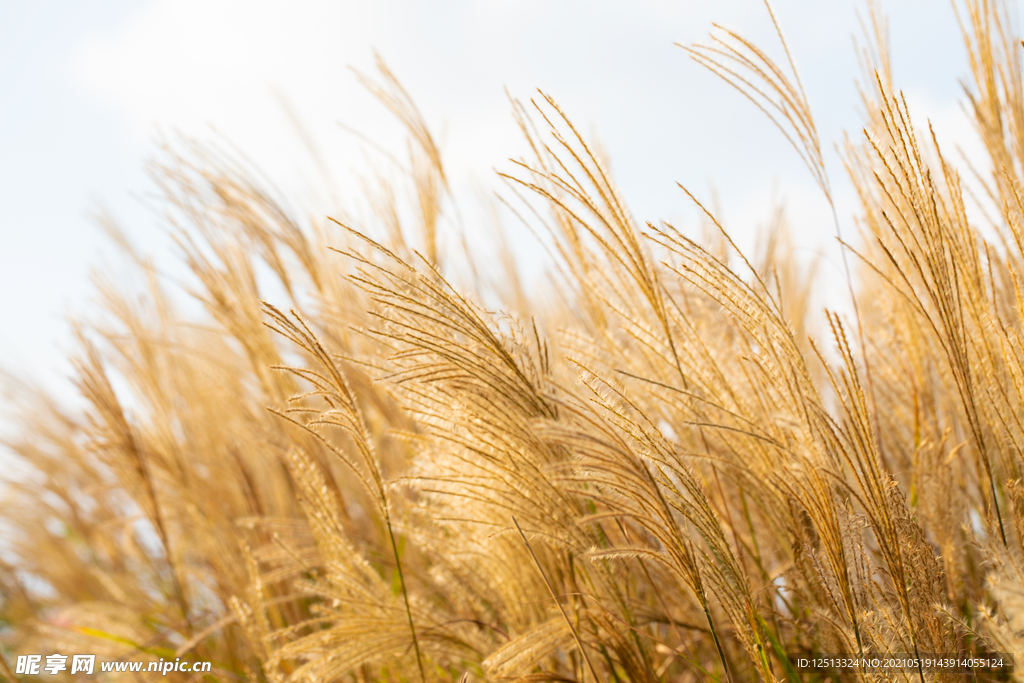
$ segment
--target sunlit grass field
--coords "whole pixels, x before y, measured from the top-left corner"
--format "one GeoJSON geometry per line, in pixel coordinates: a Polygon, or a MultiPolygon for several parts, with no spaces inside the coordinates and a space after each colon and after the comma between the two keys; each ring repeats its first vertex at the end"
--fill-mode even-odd
{"type": "MultiPolygon", "coordinates": [[[[513,251],[476,266],[502,282],[496,293],[476,291],[463,276],[469,256],[440,234],[453,201],[440,148],[414,103],[382,61],[364,83],[408,131],[403,173],[367,169],[365,187],[375,211],[357,226],[337,216],[293,215],[250,167],[234,156],[186,141],[163,151],[154,175],[191,281],[182,287],[204,306],[201,315],[180,305],[183,293],[112,227],[139,285],[97,284],[101,311],[83,312],[74,359],[83,412],[70,412],[26,383],[8,382],[8,410],[22,426],[7,445],[19,458],[5,480],[0,518],[9,546],[0,563],[1,674],[15,679],[13,657],[30,653],[94,653],[105,659],[210,661],[208,675],[170,673],[169,680],[403,682],[463,681],[588,682],[875,680],[910,681],[1010,680],[1016,673],[902,667],[876,671],[802,666],[799,658],[824,654],[934,656],[1024,654],[1024,124],[1022,50],[1009,7],[996,0],[968,0],[960,14],[971,71],[964,98],[989,158],[989,168],[969,166],[911,114],[891,74],[884,16],[875,4],[864,17],[863,131],[851,131],[839,149],[859,200],[855,234],[844,217],[828,227],[845,246],[837,312],[815,308],[815,277],[790,252],[785,223],[775,220],[758,254],[743,253],[719,222],[709,198],[681,187],[704,217],[699,230],[635,220],[600,151],[550,93],[509,102],[531,154],[501,168],[503,208],[516,225],[476,225],[500,244],[509,230],[534,231],[555,263],[545,287],[522,283],[513,251]]],[[[777,124],[830,205],[834,200],[825,149],[783,33],[765,49],[720,28],[703,44],[687,48],[691,57],[733,85],[777,124]]]]}

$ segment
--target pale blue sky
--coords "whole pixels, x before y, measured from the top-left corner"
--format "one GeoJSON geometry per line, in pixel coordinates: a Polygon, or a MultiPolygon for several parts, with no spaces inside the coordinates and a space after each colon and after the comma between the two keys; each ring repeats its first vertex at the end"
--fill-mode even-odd
{"type": "MultiPolygon", "coordinates": [[[[767,219],[774,195],[785,199],[801,247],[827,250],[832,228],[827,207],[783,138],[747,102],[688,60],[675,43],[701,40],[716,20],[776,50],[760,0],[595,2],[485,0],[420,3],[298,0],[286,3],[215,0],[104,0],[87,2],[0,2],[0,292],[0,365],[60,388],[70,345],[64,313],[89,308],[89,270],[104,263],[105,240],[90,214],[104,204],[140,246],[166,265],[174,261],[155,218],[137,197],[151,192],[143,170],[158,128],[209,137],[209,124],[239,145],[285,190],[298,192],[315,173],[274,94],[282,94],[307,124],[329,161],[343,199],[356,191],[345,179],[364,162],[351,138],[334,124],[340,120],[386,142],[395,129],[381,122],[380,109],[360,90],[346,65],[370,71],[376,48],[401,78],[443,140],[450,170],[465,191],[493,187],[491,170],[520,149],[503,89],[527,98],[537,86],[552,94],[583,129],[597,134],[611,156],[614,172],[638,219],[690,221],[690,207],[675,186],[676,180],[708,196],[714,184],[725,220],[737,233],[748,236],[767,219]]],[[[896,79],[917,111],[933,118],[943,135],[970,137],[957,103],[966,65],[952,8],[940,0],[892,0],[885,5],[890,14],[896,79]]],[[[854,0],[777,0],[773,5],[789,38],[825,140],[838,141],[842,130],[858,131],[855,59],[850,38],[857,30],[854,0]]],[[[842,207],[849,211],[850,195],[834,153],[829,162],[842,207]]],[[[322,211],[306,192],[307,207],[322,211]]]]}

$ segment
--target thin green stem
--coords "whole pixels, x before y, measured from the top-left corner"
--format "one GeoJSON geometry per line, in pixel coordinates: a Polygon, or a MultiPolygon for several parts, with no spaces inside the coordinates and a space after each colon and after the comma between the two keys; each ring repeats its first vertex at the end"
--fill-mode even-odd
{"type": "Polygon", "coordinates": [[[385,506],[385,519],[396,564],[397,571],[405,605],[408,622],[416,655],[421,681],[421,683],[425,683],[425,675],[422,657],[414,624],[403,571],[390,518],[385,506]]]}
{"type": "Polygon", "coordinates": [[[512,520],[520,534],[544,581],[562,616],[569,628],[571,632],[579,650],[591,673],[595,682],[598,683],[598,678],[595,670],[587,654],[577,633],[564,609],[559,601],[553,588],[529,542],[515,517],[513,515],[512,520]]]}

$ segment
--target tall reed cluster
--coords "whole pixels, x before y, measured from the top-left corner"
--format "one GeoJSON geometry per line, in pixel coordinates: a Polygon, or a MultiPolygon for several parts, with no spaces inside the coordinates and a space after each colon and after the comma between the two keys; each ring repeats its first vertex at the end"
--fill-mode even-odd
{"type": "MultiPolygon", "coordinates": [[[[797,653],[1015,653],[1024,667],[1024,293],[1024,85],[1008,10],[997,0],[969,0],[960,15],[971,68],[968,103],[992,169],[968,169],[985,195],[970,199],[956,166],[928,127],[911,121],[905,100],[891,81],[884,16],[871,4],[862,98],[869,118],[841,152],[860,199],[861,241],[845,246],[853,306],[847,315],[810,310],[811,280],[786,251],[783,225],[757,258],[741,253],[710,211],[703,211],[709,238],[699,243],[669,223],[638,223],[594,148],[550,96],[512,105],[531,154],[506,168],[506,207],[550,246],[557,269],[544,292],[521,285],[508,252],[499,306],[452,279],[454,257],[437,237],[453,201],[438,146],[413,103],[386,68],[366,83],[409,130],[408,174],[366,186],[375,213],[362,224],[296,217],[231,159],[197,148],[166,154],[157,174],[203,316],[181,313],[178,296],[147,260],[132,253],[140,287],[99,286],[104,314],[77,330],[76,382],[87,408],[74,415],[22,385],[9,392],[22,428],[9,440],[25,471],[6,482],[1,525],[9,541],[0,570],[5,653],[90,651],[103,657],[209,659],[215,680],[292,681],[633,681],[961,680],[959,675],[920,671],[798,673],[797,653]],[[969,218],[968,199],[989,211],[969,218]]],[[[738,88],[780,126],[831,203],[832,188],[809,104],[788,52],[781,63],[737,34],[717,29],[708,45],[688,47],[692,57],[738,88]]]]}

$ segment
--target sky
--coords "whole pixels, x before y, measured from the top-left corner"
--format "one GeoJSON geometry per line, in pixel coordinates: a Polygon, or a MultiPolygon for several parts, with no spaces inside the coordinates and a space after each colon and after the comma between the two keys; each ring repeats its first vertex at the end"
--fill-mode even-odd
{"type": "MultiPolygon", "coordinates": [[[[779,202],[784,203],[799,251],[824,254],[825,271],[838,268],[830,210],[796,155],[777,131],[743,98],[693,62],[678,45],[704,41],[713,21],[737,30],[781,57],[761,0],[635,0],[628,2],[533,0],[356,1],[170,0],[46,0],[38,2],[0,2],[0,293],[0,366],[59,393],[69,391],[70,316],[87,314],[94,300],[90,274],[116,268],[117,259],[96,218],[103,212],[113,217],[140,250],[171,269],[176,257],[145,169],[161,141],[182,134],[201,140],[226,140],[240,149],[287,195],[315,215],[327,214],[360,191],[353,178],[367,164],[367,147],[351,134],[351,128],[386,145],[396,141],[396,128],[354,77],[353,68],[370,74],[378,53],[407,88],[440,140],[447,168],[460,194],[482,198],[498,186],[494,175],[522,150],[505,92],[526,100],[540,89],[554,97],[580,128],[600,141],[611,160],[613,173],[638,220],[694,223],[693,209],[676,182],[715,203],[727,227],[749,243],[779,202]],[[327,165],[320,168],[303,143],[304,129],[327,165]]],[[[853,44],[860,1],[776,0],[772,5],[788,39],[824,141],[844,229],[854,230],[853,198],[832,145],[859,130],[856,57],[853,44]]],[[[936,0],[891,0],[883,5],[890,17],[895,79],[915,113],[932,120],[942,138],[957,140],[969,151],[978,147],[959,104],[967,66],[952,6],[936,0]]],[[[541,250],[516,233],[517,250],[526,261],[541,261],[541,250]]]]}

